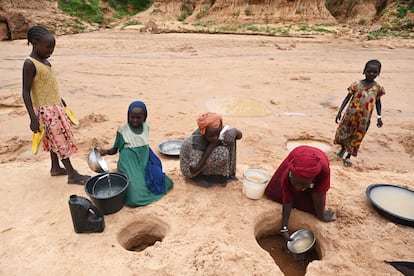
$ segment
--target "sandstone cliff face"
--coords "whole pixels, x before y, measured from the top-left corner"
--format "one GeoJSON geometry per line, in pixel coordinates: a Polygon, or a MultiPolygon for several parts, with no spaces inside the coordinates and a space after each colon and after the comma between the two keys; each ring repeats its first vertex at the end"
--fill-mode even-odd
{"type": "Polygon", "coordinates": [[[378,17],[381,13],[387,6],[387,4],[391,5],[397,1],[377,0],[351,1],[337,1],[327,1],[333,4],[327,5],[327,7],[332,15],[340,22],[354,23],[363,18],[371,21],[376,17],[378,17]]]}
{"type": "Polygon", "coordinates": [[[304,22],[316,24],[325,23],[357,23],[362,17],[368,22],[374,21],[379,12],[385,8],[388,2],[394,2],[396,1],[376,0],[363,0],[357,1],[335,0],[328,1],[324,0],[155,0],[151,8],[144,13],[149,13],[156,17],[168,17],[175,18],[185,9],[189,16],[186,20],[191,21],[201,20],[206,21],[211,20],[222,23],[234,22],[243,23],[249,22],[254,23],[277,23],[304,22]]]}
{"type": "Polygon", "coordinates": [[[57,34],[70,33],[74,32],[74,28],[76,25],[76,20],[70,16],[63,13],[58,7],[57,1],[43,0],[0,0],[0,40],[12,39],[19,39],[26,38],[27,31],[31,26],[40,24],[45,26],[57,34]]]}
{"type": "Polygon", "coordinates": [[[150,14],[154,17],[160,19],[165,17],[176,20],[177,16],[186,11],[188,15],[185,21],[195,21],[199,20],[206,21],[213,21],[217,23],[266,23],[264,24],[293,22],[332,23],[337,22],[325,5],[325,0],[228,0],[155,0],[151,8],[144,13],[150,14]]]}
{"type": "MultiPolygon", "coordinates": [[[[324,0],[154,0],[153,5],[146,11],[141,14],[149,19],[154,18],[157,22],[168,21],[177,21],[177,17],[185,11],[188,16],[184,19],[188,22],[201,21],[213,21],[217,24],[267,24],[297,22],[303,22],[316,24],[323,23],[357,23],[362,19],[370,24],[378,19],[379,13],[388,5],[392,5],[396,1],[378,0],[362,0],[358,1],[332,0],[328,1],[324,0]]],[[[49,0],[0,0],[0,40],[25,38],[27,29],[32,25],[37,24],[44,25],[57,34],[77,32],[76,26],[79,20],[63,13],[58,7],[57,1],[49,0]]]]}
{"type": "MultiPolygon", "coordinates": [[[[325,6],[325,0],[299,0],[295,1],[279,0],[235,0],[231,1],[225,0],[217,0],[211,7],[211,8],[207,13],[207,18],[222,21],[228,20],[230,18],[237,21],[239,18],[243,21],[260,21],[269,23],[290,22],[306,21],[319,22],[334,22],[335,18],[330,13],[325,6]]],[[[206,9],[208,4],[203,3],[203,1],[197,1],[196,8],[201,12],[206,9]]]]}

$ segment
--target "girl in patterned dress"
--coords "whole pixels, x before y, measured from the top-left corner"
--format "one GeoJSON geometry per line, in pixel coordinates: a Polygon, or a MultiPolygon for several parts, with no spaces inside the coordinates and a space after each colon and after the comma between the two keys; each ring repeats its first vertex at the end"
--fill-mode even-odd
{"type": "Polygon", "coordinates": [[[35,133],[40,131],[40,125],[45,126],[45,135],[42,141],[44,150],[50,152],[51,162],[51,167],[50,172],[51,176],[64,175],[68,175],[68,184],[78,184],[83,185],[91,176],[79,174],[73,167],[69,158],[78,150],[74,140],[69,121],[64,109],[65,103],[60,96],[56,79],[51,65],[48,59],[54,51],[55,43],[55,37],[46,29],[39,26],[34,26],[28,30],[27,36],[28,42],[33,45],[31,55],[25,60],[23,67],[23,89],[22,94],[24,102],[30,118],[30,129],[35,133]],[[63,162],[64,168],[60,166],[59,159],[63,162]]]}
{"type": "Polygon", "coordinates": [[[180,154],[180,167],[184,176],[190,178],[203,185],[208,186],[212,184],[220,184],[225,186],[227,181],[235,179],[236,167],[236,140],[241,139],[242,135],[241,131],[235,128],[231,128],[228,126],[223,126],[221,115],[211,112],[207,112],[199,116],[197,120],[198,128],[192,135],[185,139],[181,147],[180,154]]]}
{"type": "Polygon", "coordinates": [[[366,63],[363,73],[365,75],[365,79],[352,83],[348,89],[348,93],[343,101],[336,117],[335,122],[339,125],[336,131],[334,143],[341,145],[341,149],[337,154],[338,157],[343,159],[344,166],[351,166],[350,157],[353,156],[357,156],[358,150],[363,139],[369,127],[372,113],[375,105],[377,116],[377,127],[382,127],[383,125],[381,114],[381,97],[386,93],[383,87],[374,80],[380,74],[381,64],[378,60],[371,60],[366,63]],[[348,102],[349,104],[342,119],[341,118],[341,114],[348,102]],[[344,159],[343,157],[346,151],[347,154],[344,159]]]}

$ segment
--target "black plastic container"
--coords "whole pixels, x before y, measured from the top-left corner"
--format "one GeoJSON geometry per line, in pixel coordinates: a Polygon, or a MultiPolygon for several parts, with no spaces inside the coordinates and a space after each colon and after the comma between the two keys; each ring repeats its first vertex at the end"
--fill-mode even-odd
{"type": "Polygon", "coordinates": [[[80,196],[74,195],[69,196],[69,206],[73,223],[74,229],[76,233],[84,233],[103,232],[105,227],[104,218],[102,212],[97,208],[86,198],[80,196]]]}
{"type": "Polygon", "coordinates": [[[119,173],[102,173],[92,177],[86,182],[85,186],[85,190],[87,194],[91,199],[94,205],[105,215],[112,214],[118,212],[124,206],[126,198],[126,193],[129,181],[127,177],[123,174],[119,173]]]}

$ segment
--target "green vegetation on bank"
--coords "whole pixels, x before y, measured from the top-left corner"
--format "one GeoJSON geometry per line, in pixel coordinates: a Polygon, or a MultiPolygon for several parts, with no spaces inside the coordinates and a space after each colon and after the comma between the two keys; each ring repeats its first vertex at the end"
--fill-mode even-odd
{"type": "Polygon", "coordinates": [[[152,4],[152,0],[109,0],[109,5],[117,11],[117,12],[114,16],[117,18],[122,18],[123,16],[132,15],[139,13],[139,12],[147,10],[152,4]]]}
{"type": "Polygon", "coordinates": [[[381,11],[380,15],[384,22],[381,24],[381,28],[375,30],[368,33],[368,39],[373,40],[378,39],[382,37],[389,37],[408,38],[412,39],[414,36],[412,32],[413,24],[412,20],[406,18],[410,15],[412,19],[412,13],[414,13],[414,1],[406,0],[401,0],[397,1],[396,10],[392,11],[386,8],[381,11]]]}
{"type": "Polygon", "coordinates": [[[73,16],[80,18],[80,19],[90,23],[94,23],[103,24],[103,14],[99,5],[100,0],[91,0],[87,1],[81,0],[58,0],[58,5],[61,10],[73,16]]]}
{"type": "Polygon", "coordinates": [[[105,8],[105,4],[109,5],[114,11],[113,18],[121,18],[125,16],[132,15],[136,14],[149,8],[152,4],[152,0],[110,0],[106,1],[94,0],[58,0],[58,5],[61,10],[69,14],[89,23],[95,23],[101,25],[106,24],[105,20],[109,21],[112,20],[104,17],[103,9],[105,8]]]}

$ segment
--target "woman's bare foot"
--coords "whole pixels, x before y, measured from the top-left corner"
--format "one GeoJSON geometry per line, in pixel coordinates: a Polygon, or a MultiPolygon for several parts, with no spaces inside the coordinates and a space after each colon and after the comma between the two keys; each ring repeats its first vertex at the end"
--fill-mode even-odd
{"type": "Polygon", "coordinates": [[[56,176],[67,175],[67,170],[64,168],[58,167],[60,168],[55,169],[51,169],[50,171],[50,175],[52,176],[56,176]]]}

